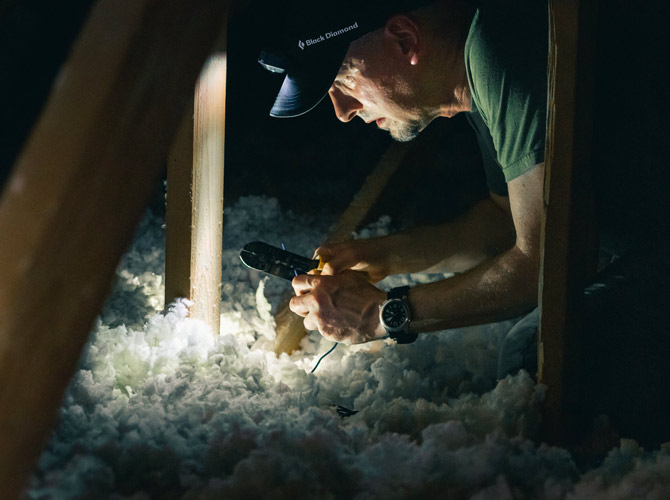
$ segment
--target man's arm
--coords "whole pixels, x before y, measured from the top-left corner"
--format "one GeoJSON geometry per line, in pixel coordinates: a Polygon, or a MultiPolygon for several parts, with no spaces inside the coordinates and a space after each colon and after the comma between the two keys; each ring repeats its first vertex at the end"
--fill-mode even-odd
{"type": "Polygon", "coordinates": [[[496,257],[483,263],[467,272],[442,281],[414,287],[410,292],[410,302],[415,319],[411,325],[412,331],[421,332],[496,321],[513,317],[535,307],[537,303],[540,243],[540,230],[543,207],[544,162],[508,183],[510,206],[516,232],[516,240],[513,247],[496,257]]]}
{"type": "MultiPolygon", "coordinates": [[[[509,183],[510,207],[517,238],[513,246],[496,257],[492,258],[461,274],[438,282],[412,287],[408,296],[414,317],[409,330],[419,333],[500,320],[513,317],[535,306],[537,302],[537,288],[539,261],[540,227],[543,201],[544,164],[539,164],[509,183]]],[[[317,329],[327,338],[340,341],[346,340],[356,344],[386,336],[378,320],[378,308],[386,294],[355,273],[346,272],[346,279],[341,275],[303,275],[294,279],[293,284],[297,296],[291,300],[291,309],[306,318],[304,323],[308,329],[317,329]]]]}
{"type": "Polygon", "coordinates": [[[321,246],[316,252],[326,262],[324,274],[338,274],[347,269],[367,272],[372,282],[377,282],[389,275],[419,272],[463,272],[511,247],[514,243],[515,233],[507,198],[491,194],[490,198],[482,199],[457,219],[437,225],[418,227],[386,236],[321,246]]]}

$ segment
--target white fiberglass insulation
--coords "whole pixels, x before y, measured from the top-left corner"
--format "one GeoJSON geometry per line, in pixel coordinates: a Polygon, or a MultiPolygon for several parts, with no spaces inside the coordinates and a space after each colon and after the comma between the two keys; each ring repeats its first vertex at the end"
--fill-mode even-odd
{"type": "MultiPolygon", "coordinates": [[[[537,429],[542,391],[525,372],[496,383],[495,374],[498,341],[510,323],[422,335],[415,344],[400,346],[378,342],[361,347],[338,346],[311,375],[316,360],[333,345],[314,333],[305,340],[303,352],[278,359],[265,348],[274,335],[273,309],[291,285],[280,279],[263,277],[240,264],[239,249],[248,241],[261,240],[309,255],[327,232],[323,223],[283,211],[274,200],[250,196],[225,209],[221,334],[215,337],[202,323],[185,318],[185,304],[175,303],[162,315],[163,221],[147,216],[134,243],[119,266],[117,285],[96,325],[61,408],[59,423],[41,458],[26,497],[33,499],[88,498],[268,498],[279,499],[320,498],[573,499],[670,499],[670,450],[643,451],[634,441],[622,441],[598,467],[580,475],[568,451],[537,444],[525,438],[537,429]],[[339,418],[334,404],[359,411],[351,417],[339,418]]],[[[383,233],[388,221],[383,221],[363,232],[363,237],[383,233]]],[[[405,282],[402,277],[381,284],[387,288],[405,282]]],[[[439,276],[413,276],[413,282],[433,280],[439,276]]]]}

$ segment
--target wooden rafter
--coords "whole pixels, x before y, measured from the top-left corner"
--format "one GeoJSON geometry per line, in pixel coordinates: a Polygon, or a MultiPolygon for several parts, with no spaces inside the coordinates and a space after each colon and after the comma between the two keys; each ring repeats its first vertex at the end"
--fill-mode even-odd
{"type": "Polygon", "coordinates": [[[225,1],[209,0],[137,0],[130,2],[100,0],[94,7],[62,71],[43,112],[18,159],[0,201],[0,227],[3,237],[0,255],[0,498],[17,498],[42,447],[95,317],[107,295],[116,265],[129,242],[164,166],[167,153],[181,117],[192,100],[196,78],[216,39],[225,28],[225,1]]]}

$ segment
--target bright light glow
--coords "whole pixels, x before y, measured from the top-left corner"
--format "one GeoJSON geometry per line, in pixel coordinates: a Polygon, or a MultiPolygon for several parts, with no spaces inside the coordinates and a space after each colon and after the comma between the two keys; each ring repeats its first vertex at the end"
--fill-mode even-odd
{"type": "MultiPolygon", "coordinates": [[[[633,442],[623,441],[601,466],[580,476],[567,451],[535,444],[522,437],[536,430],[540,417],[537,404],[543,393],[525,373],[494,383],[498,337],[509,325],[500,324],[424,336],[408,347],[381,343],[360,347],[339,346],[311,376],[309,372],[320,355],[333,344],[312,333],[303,341],[304,353],[277,358],[262,345],[273,328],[271,311],[291,285],[282,280],[264,279],[240,263],[239,248],[262,235],[268,241],[286,240],[287,247],[306,254],[320,241],[326,229],[282,211],[275,200],[249,197],[226,209],[221,324],[221,334],[213,337],[206,325],[186,317],[187,304],[179,301],[165,316],[156,310],[148,296],[163,263],[161,225],[151,218],[144,222],[139,237],[119,267],[126,278],[120,280],[94,332],[61,408],[59,425],[42,456],[27,498],[66,498],[161,497],[164,493],[201,498],[279,497],[297,484],[306,497],[396,498],[411,490],[416,498],[427,498],[438,489],[445,498],[575,498],[627,498],[632,491],[667,491],[670,457],[666,450],[647,454],[633,442]],[[358,410],[356,415],[341,420],[332,405],[358,410]]],[[[368,232],[369,237],[387,230],[383,223],[368,232]]],[[[402,284],[399,278],[386,284],[390,287],[402,284]]]]}

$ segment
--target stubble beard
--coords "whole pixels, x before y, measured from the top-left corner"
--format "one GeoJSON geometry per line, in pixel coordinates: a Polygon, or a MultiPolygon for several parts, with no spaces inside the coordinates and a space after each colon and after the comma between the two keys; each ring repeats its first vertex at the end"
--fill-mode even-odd
{"type": "MultiPolygon", "coordinates": [[[[378,127],[388,132],[395,141],[402,142],[408,142],[417,137],[422,130],[426,127],[430,120],[423,118],[416,118],[403,120],[386,117],[384,125],[378,127]]],[[[358,116],[366,122],[372,119],[372,115],[364,111],[358,113],[358,116]]]]}
{"type": "Polygon", "coordinates": [[[406,122],[396,122],[387,128],[387,130],[393,139],[399,142],[408,142],[416,138],[425,126],[419,119],[406,122]]]}

